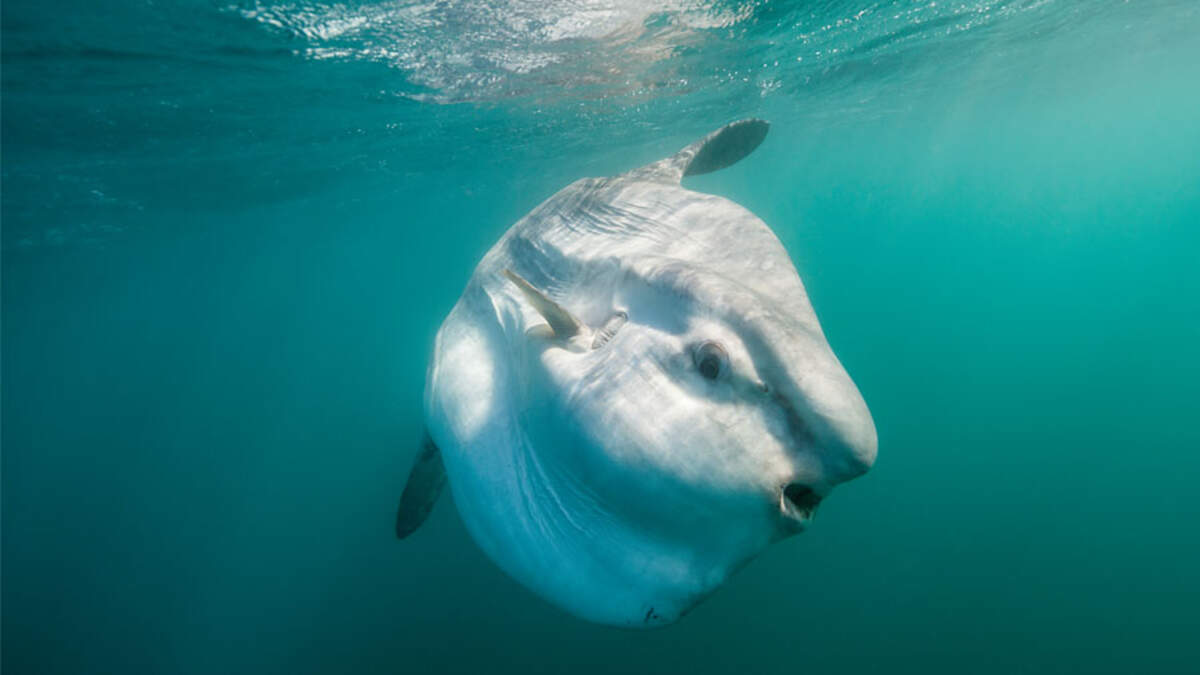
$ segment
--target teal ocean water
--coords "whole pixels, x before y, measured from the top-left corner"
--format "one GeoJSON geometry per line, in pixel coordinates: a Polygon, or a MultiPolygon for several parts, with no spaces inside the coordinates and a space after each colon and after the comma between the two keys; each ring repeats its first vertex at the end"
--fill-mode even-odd
{"type": "Polygon", "coordinates": [[[556,3],[121,0],[110,3],[6,1],[2,5],[3,672],[18,673],[1036,673],[1195,673],[1200,590],[1200,273],[1200,5],[1192,1],[1028,0],[759,2],[578,0],[556,3]],[[517,219],[575,177],[611,175],[667,155],[721,124],[751,115],[773,123],[763,147],[735,167],[684,183],[741,202],[775,228],[800,270],[829,339],[870,406],[879,432],[879,461],[868,475],[838,489],[807,533],[774,546],[674,627],[638,633],[588,624],[564,614],[508,579],[474,545],[445,498],[419,533],[401,543],[391,534],[397,499],[420,442],[422,386],[435,332],[483,253],[517,219]]]}

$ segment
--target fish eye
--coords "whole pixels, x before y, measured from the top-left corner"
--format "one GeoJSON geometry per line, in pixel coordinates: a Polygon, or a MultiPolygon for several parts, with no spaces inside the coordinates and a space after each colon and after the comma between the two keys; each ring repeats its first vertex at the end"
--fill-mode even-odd
{"type": "Polygon", "coordinates": [[[715,342],[709,341],[701,344],[695,349],[694,356],[695,364],[701,375],[710,381],[718,378],[725,368],[728,358],[726,351],[721,345],[715,342]]]}

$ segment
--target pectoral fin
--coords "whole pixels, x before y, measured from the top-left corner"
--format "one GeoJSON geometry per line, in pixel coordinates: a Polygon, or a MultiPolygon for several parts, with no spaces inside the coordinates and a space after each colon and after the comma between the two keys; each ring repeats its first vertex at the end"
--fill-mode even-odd
{"type": "Polygon", "coordinates": [[[404,489],[401,496],[395,524],[396,536],[400,539],[406,538],[419,528],[429,515],[445,484],[446,479],[445,470],[439,450],[430,437],[426,434],[419,454],[411,469],[404,489]]]}
{"type": "Polygon", "coordinates": [[[581,323],[568,311],[556,303],[520,276],[510,270],[506,269],[502,272],[521,292],[527,301],[548,323],[556,338],[565,340],[579,334],[581,329],[581,323]]]}

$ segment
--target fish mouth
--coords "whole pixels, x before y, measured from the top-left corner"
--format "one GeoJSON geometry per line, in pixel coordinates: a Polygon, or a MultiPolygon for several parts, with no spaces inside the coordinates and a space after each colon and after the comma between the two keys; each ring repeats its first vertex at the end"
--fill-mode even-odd
{"type": "Polygon", "coordinates": [[[780,506],[783,514],[801,525],[811,521],[823,497],[810,487],[800,483],[790,483],[783,487],[780,496],[780,506]]]}

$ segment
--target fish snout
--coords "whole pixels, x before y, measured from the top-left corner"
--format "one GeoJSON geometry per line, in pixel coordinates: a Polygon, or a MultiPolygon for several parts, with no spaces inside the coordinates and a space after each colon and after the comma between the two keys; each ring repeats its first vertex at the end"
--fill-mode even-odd
{"type": "Polygon", "coordinates": [[[784,443],[806,458],[806,478],[814,487],[818,484],[831,487],[866,473],[874,463],[877,452],[876,429],[864,399],[819,330],[777,315],[765,315],[752,323],[755,341],[766,356],[762,361],[765,367],[759,372],[762,388],[786,422],[776,429],[784,443]],[[813,458],[820,469],[813,467],[813,458]]]}
{"type": "Polygon", "coordinates": [[[789,396],[772,390],[771,395],[777,406],[784,411],[789,442],[799,453],[815,455],[820,465],[820,482],[831,487],[862,475],[870,469],[877,457],[877,435],[868,408],[852,384],[843,389],[840,396],[833,399],[839,403],[819,409],[810,402],[822,399],[803,392],[796,392],[789,396]]]}
{"type": "Polygon", "coordinates": [[[877,434],[872,420],[863,403],[860,413],[851,416],[825,420],[828,430],[823,445],[825,451],[823,461],[826,478],[832,485],[849,481],[866,473],[873,465],[877,456],[877,434]]]}

